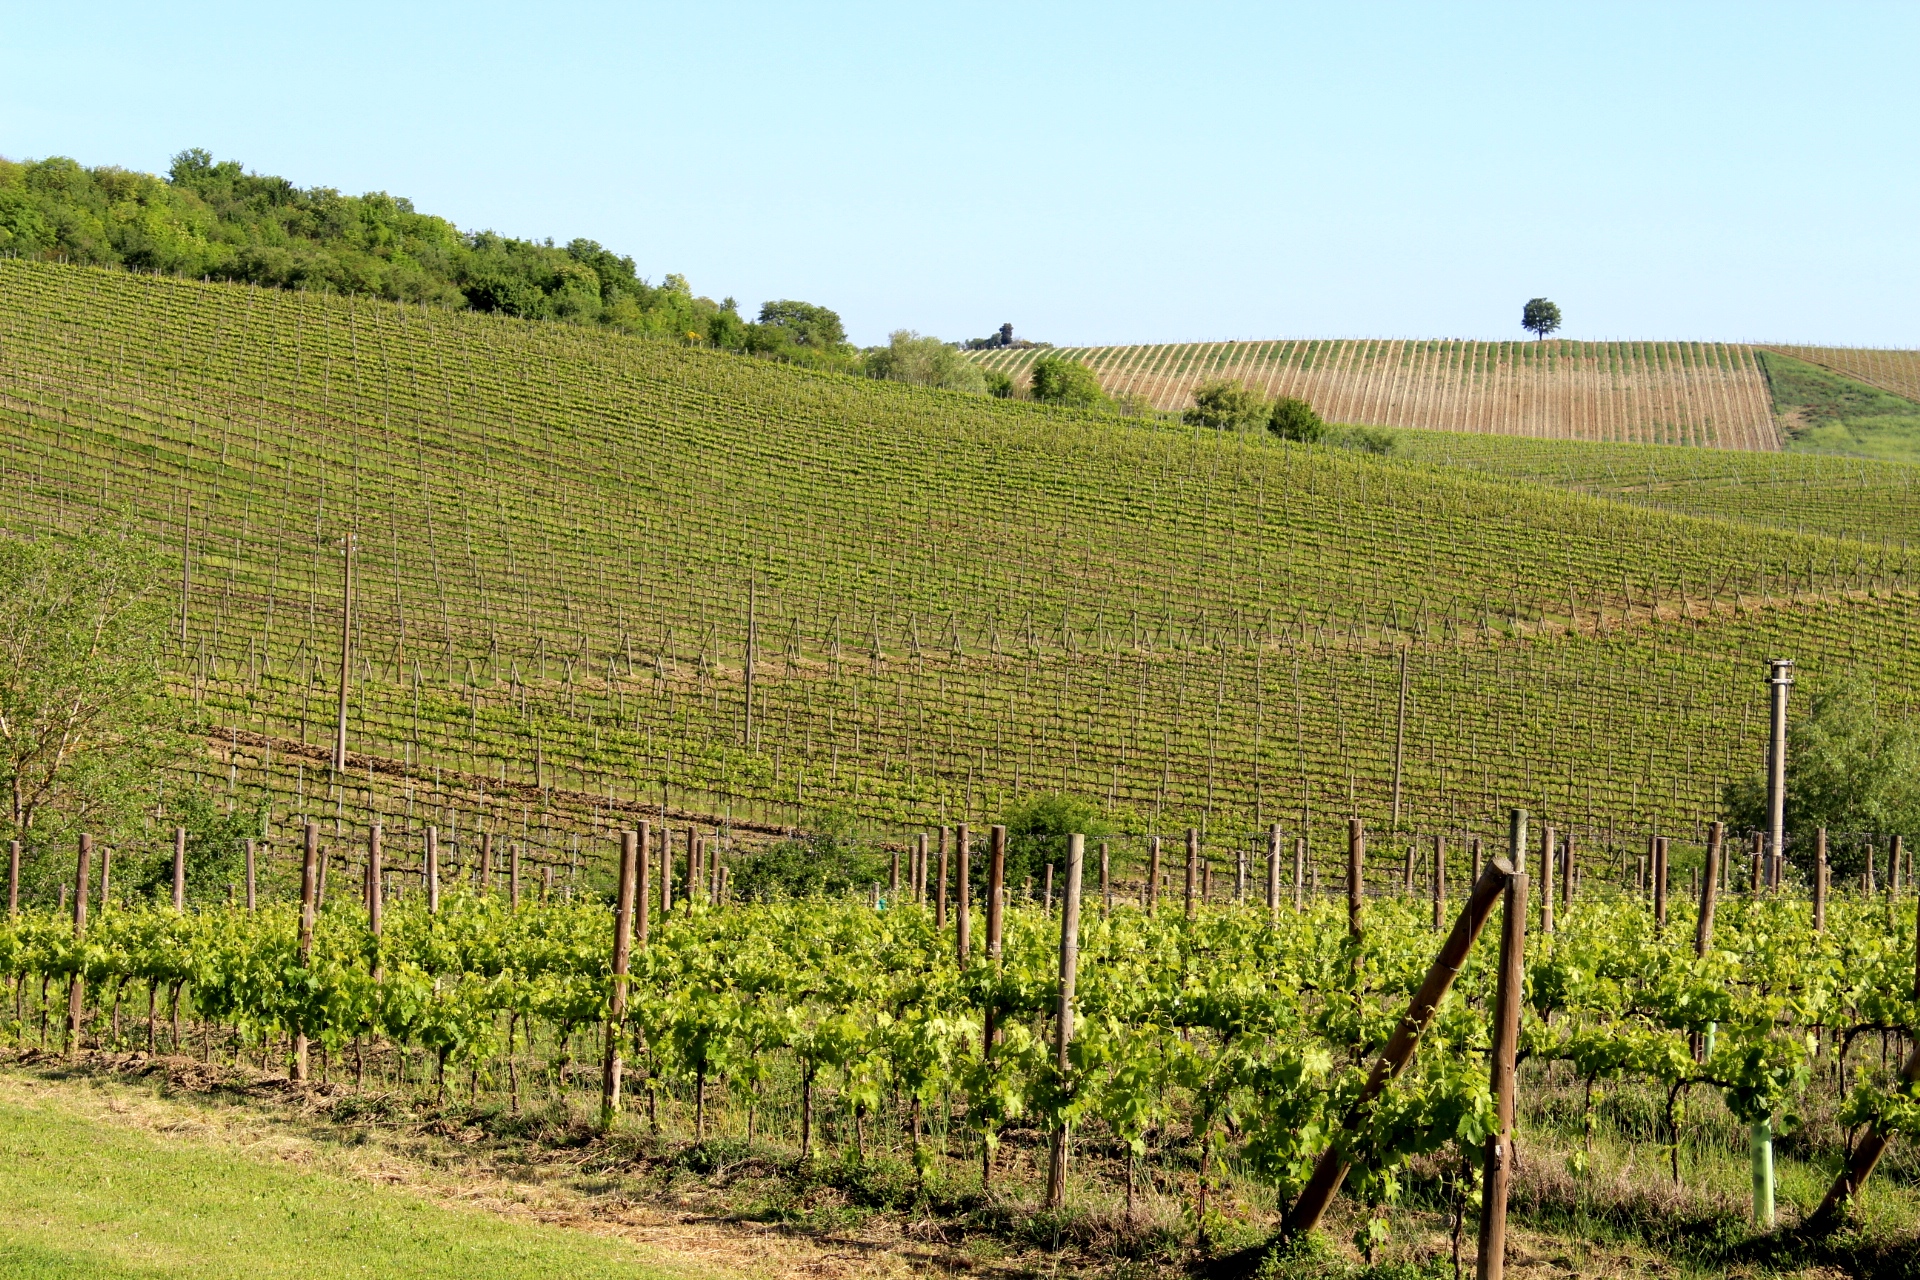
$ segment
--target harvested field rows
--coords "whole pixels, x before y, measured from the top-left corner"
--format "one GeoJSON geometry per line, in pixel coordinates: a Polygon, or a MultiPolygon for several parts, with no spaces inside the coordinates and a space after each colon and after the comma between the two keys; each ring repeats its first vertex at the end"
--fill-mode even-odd
{"type": "MultiPolygon", "coordinates": [[[[1221,378],[1239,380],[1268,394],[1306,398],[1331,421],[1538,437],[1690,445],[1768,451],[1780,447],[1766,385],[1748,346],[1683,342],[1487,342],[1396,340],[1292,340],[1061,349],[1095,369],[1109,395],[1143,397],[1159,410],[1189,407],[1194,386],[1221,378]]],[[[980,352],[981,363],[1017,375],[1040,353],[1035,348],[980,352]]]]}

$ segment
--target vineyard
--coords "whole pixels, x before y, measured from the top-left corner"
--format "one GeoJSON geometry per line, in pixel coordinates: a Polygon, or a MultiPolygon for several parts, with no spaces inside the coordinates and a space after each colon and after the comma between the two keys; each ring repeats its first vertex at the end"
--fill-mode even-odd
{"type": "MultiPolygon", "coordinates": [[[[1450,1219],[1456,1258],[1484,1190],[1482,1149],[1496,1137],[1600,1193],[1624,1169],[1734,1201],[1721,1174],[1750,1154],[1755,1225],[1810,1216],[1832,1171],[1876,1142],[1896,1140],[1874,1187],[1852,1184],[1873,1218],[1910,1226],[1920,1117],[1913,1095],[1920,1010],[1911,862],[1894,845],[1879,880],[1796,892],[1713,831],[1707,848],[1660,842],[1650,865],[1533,830],[1521,814],[1491,848],[1424,838],[1420,860],[1380,857],[1356,822],[1344,847],[1294,851],[1282,833],[1214,890],[1195,841],[1150,879],[1122,881],[1080,840],[1051,853],[1066,875],[1038,901],[1001,883],[1002,837],[921,840],[866,900],[732,903],[717,861],[640,831],[624,837],[618,893],[535,898],[512,872],[471,861],[393,899],[376,843],[326,892],[312,830],[299,884],[249,884],[247,904],[191,911],[118,902],[82,851],[71,913],[27,909],[0,926],[0,969],[13,985],[7,1038],[51,1053],[164,1051],[350,1081],[351,1094],[465,1105],[470,1113],[557,1115],[792,1167],[839,1166],[907,1206],[994,1194],[1199,1239],[1202,1252],[1321,1220],[1314,1207],[1343,1186],[1364,1252],[1385,1243],[1396,1204],[1450,1219]],[[1595,1129],[1626,1136],[1626,1151],[1596,1156],[1595,1129]],[[1775,1137],[1784,1147],[1776,1210],[1775,1137]]],[[[1675,1247],[1704,1260],[1726,1242],[1699,1238],[1675,1247]]]]}
{"type": "MultiPolygon", "coordinates": [[[[1775,451],[1781,446],[1765,379],[1749,346],[1693,342],[1491,342],[1412,340],[1282,340],[1059,349],[1094,369],[1109,396],[1141,399],[1162,411],[1187,409],[1197,385],[1223,379],[1239,381],[1268,395],[1306,398],[1330,421],[1552,439],[1692,445],[1718,449],[1775,451]]],[[[1032,348],[980,352],[980,363],[1018,377],[1039,353],[1032,348]]],[[[1870,353],[1898,364],[1911,353],[1870,353]]]]}
{"type": "Polygon", "coordinates": [[[1790,652],[1810,682],[1862,672],[1894,706],[1920,702],[1912,566],[1902,531],[1911,473],[1781,455],[1622,453],[1689,484],[1659,484],[1662,509],[1577,449],[1556,467],[1529,442],[1436,435],[1444,467],[1133,425],[1121,419],[817,373],[610,334],[390,304],[11,261],[0,263],[0,449],[13,532],[68,528],[123,511],[179,560],[176,690],[193,705],[208,752],[187,771],[240,804],[264,797],[272,858],[308,818],[344,850],[376,819],[416,848],[427,825],[461,851],[484,835],[518,841],[536,866],[573,876],[612,831],[641,818],[770,837],[833,812],[883,840],[927,823],[989,822],[1022,794],[1059,790],[1097,801],[1133,863],[1150,835],[1195,826],[1222,849],[1282,818],[1322,835],[1356,811],[1397,827],[1466,830],[1469,815],[1524,805],[1586,833],[1694,829],[1758,763],[1762,657],[1790,652]],[[345,621],[347,769],[331,771],[345,621]],[[343,544],[351,535],[354,608],[346,618],[343,544]]]}

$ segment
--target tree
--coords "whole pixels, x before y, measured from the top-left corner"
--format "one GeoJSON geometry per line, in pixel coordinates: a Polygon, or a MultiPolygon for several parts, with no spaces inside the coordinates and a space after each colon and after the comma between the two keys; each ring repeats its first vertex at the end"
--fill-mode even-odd
{"type": "Polygon", "coordinates": [[[1202,383],[1193,393],[1195,405],[1183,413],[1182,420],[1188,425],[1225,429],[1237,429],[1257,424],[1268,417],[1270,410],[1269,403],[1256,391],[1230,379],[1202,383]]]}
{"type": "MultiPolygon", "coordinates": [[[[1785,808],[1786,828],[1794,840],[1794,861],[1810,860],[1814,833],[1823,826],[1833,833],[1920,834],[1920,727],[1912,717],[1887,714],[1870,685],[1849,679],[1812,695],[1805,717],[1789,727],[1785,808]]],[[[1727,817],[1736,830],[1765,830],[1768,824],[1765,782],[1757,776],[1729,784],[1726,793],[1727,817]]],[[[1832,855],[1835,870],[1846,874],[1858,869],[1863,855],[1851,846],[1836,846],[1832,855]]]]}
{"type": "Polygon", "coordinates": [[[936,337],[924,336],[908,330],[898,330],[890,335],[889,346],[868,351],[865,361],[866,372],[871,377],[970,393],[984,393],[990,389],[985,371],[936,337]]]}
{"type": "Polygon", "coordinates": [[[4,788],[6,836],[48,853],[83,828],[104,836],[131,819],[171,745],[172,707],[160,685],[160,664],[169,622],[156,558],[124,528],[102,527],[66,539],[0,536],[0,788],[4,788]]]}
{"type": "Polygon", "coordinates": [[[1050,354],[1039,357],[1031,367],[1029,377],[1032,398],[1039,402],[1077,408],[1098,408],[1106,405],[1107,399],[1094,372],[1086,366],[1061,355],[1050,354]]]}
{"type": "Polygon", "coordinates": [[[758,323],[785,331],[796,345],[831,348],[845,344],[846,337],[842,321],[838,314],[827,307],[796,300],[764,301],[758,317],[758,323]]]}
{"type": "Polygon", "coordinates": [[[1522,322],[1523,328],[1533,332],[1542,340],[1561,326],[1561,312],[1557,305],[1548,299],[1536,297],[1524,304],[1522,322]]]}
{"type": "Polygon", "coordinates": [[[1320,442],[1327,434],[1326,423],[1308,401],[1295,397],[1279,397],[1270,406],[1267,429],[1282,439],[1307,443],[1320,442]]]}

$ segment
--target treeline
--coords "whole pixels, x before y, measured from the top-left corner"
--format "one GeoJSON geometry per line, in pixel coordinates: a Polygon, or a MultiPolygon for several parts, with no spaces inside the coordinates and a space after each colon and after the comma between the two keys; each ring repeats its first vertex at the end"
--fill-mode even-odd
{"type": "Polygon", "coordinates": [[[752,322],[741,315],[734,300],[697,297],[682,275],[668,275],[657,285],[638,275],[634,261],[583,238],[561,246],[460,229],[447,219],[416,211],[410,200],[380,192],[351,197],[329,187],[302,188],[281,177],[249,173],[235,160],[215,162],[207,151],[193,148],[176,156],[165,178],[108,166],[89,168],[62,156],[27,164],[0,160],[0,253],[291,289],[307,289],[606,326],[630,332],[855,372],[861,360],[835,312],[791,299],[767,302],[752,322]]]}

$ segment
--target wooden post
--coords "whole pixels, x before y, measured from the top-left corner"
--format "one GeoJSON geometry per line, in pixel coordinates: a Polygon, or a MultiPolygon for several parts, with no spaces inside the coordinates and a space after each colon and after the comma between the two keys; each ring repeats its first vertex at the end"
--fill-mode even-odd
{"type": "MultiPolygon", "coordinates": [[[[1367,1107],[1404,1068],[1451,987],[1493,909],[1512,879],[1511,866],[1498,858],[1473,887],[1449,934],[1385,1048],[1374,1062],[1364,1089],[1343,1118],[1343,1128],[1351,1132],[1365,1119],[1367,1107]]],[[[1284,1228],[1289,1237],[1315,1229],[1350,1168],[1337,1140],[1324,1149],[1309,1180],[1287,1214],[1284,1228]]]]}
{"type": "Polygon", "coordinates": [[[369,828],[366,897],[366,906],[368,913],[369,931],[374,943],[374,952],[371,965],[371,973],[376,982],[380,979],[382,968],[379,948],[383,925],[384,904],[383,825],[375,821],[369,828]]]}
{"type": "MultiPolygon", "coordinates": [[[[1524,975],[1524,944],[1526,917],[1527,878],[1523,871],[1510,876],[1506,884],[1491,1056],[1491,1087],[1495,1111],[1495,1131],[1486,1139],[1482,1188],[1482,1208],[1478,1244],[1477,1280],[1502,1280],[1504,1273],[1507,1201],[1512,1169],[1512,1133],[1515,1104],[1515,1063],[1524,975]]],[[[1512,816],[1511,842],[1514,865],[1524,867],[1525,811],[1515,810],[1512,816]]]]}
{"type": "Polygon", "coordinates": [[[1653,888],[1655,921],[1657,928],[1664,930],[1667,919],[1669,880],[1669,840],[1665,837],[1655,837],[1653,848],[1653,888]]]}
{"type": "MultiPolygon", "coordinates": [[[[1069,1052],[1074,1020],[1081,890],[1084,856],[1084,835],[1069,835],[1067,870],[1060,938],[1055,1067],[1063,1088],[1068,1087],[1069,1052]]],[[[1068,1124],[1063,1120],[1052,1136],[1046,1202],[1047,1208],[1058,1209],[1063,1205],[1070,1133],[1068,1124]]]]}
{"type": "MultiPolygon", "coordinates": [[[[301,901],[297,947],[299,964],[303,969],[309,963],[313,941],[318,883],[319,831],[318,824],[310,821],[304,824],[303,855],[301,877],[301,901]]],[[[293,1039],[291,1077],[294,1081],[305,1081],[308,1077],[308,1037],[302,1024],[296,1028],[293,1039]]]]}
{"type": "Polygon", "coordinates": [[[949,869],[949,828],[943,825],[939,830],[938,873],[936,887],[936,910],[935,923],[937,929],[944,930],[947,920],[949,869]]]}
{"type": "Polygon", "coordinates": [[[1271,921],[1277,923],[1280,909],[1280,867],[1283,839],[1281,824],[1275,823],[1270,827],[1267,864],[1267,904],[1271,921]]]}
{"type": "Polygon", "coordinates": [[[1814,928],[1817,933],[1825,933],[1826,911],[1829,882],[1828,839],[1827,829],[1822,827],[1817,830],[1816,847],[1816,863],[1814,879],[1814,928]]]}
{"type": "Polygon", "coordinates": [[[622,831],[620,838],[609,1011],[605,1025],[605,1056],[601,1113],[601,1129],[609,1131],[620,1108],[623,1064],[620,1048],[625,1014],[632,934],[632,918],[637,856],[637,837],[634,831],[622,831]]]}
{"type": "Polygon", "coordinates": [[[652,831],[650,822],[641,821],[636,834],[634,905],[635,909],[634,935],[638,948],[645,951],[649,938],[651,895],[651,863],[650,854],[652,831]]]}
{"type": "Polygon", "coordinates": [[[990,957],[997,961],[1002,953],[1005,893],[1005,859],[1007,843],[1007,829],[1002,825],[993,825],[990,829],[989,899],[987,905],[987,950],[990,957]]]}
{"type": "Polygon", "coordinates": [[[1303,910],[1307,876],[1307,839],[1305,835],[1295,837],[1293,877],[1293,909],[1297,915],[1303,910]]]}
{"type": "Polygon", "coordinates": [[[187,832],[185,826],[176,826],[174,833],[174,847],[172,867],[172,907],[177,912],[184,912],[185,878],[185,858],[187,838],[187,832]]]}
{"type": "Polygon", "coordinates": [[[1561,902],[1564,914],[1569,914],[1575,895],[1576,860],[1574,836],[1570,833],[1562,837],[1561,884],[1561,902]]]}
{"type": "MultiPolygon", "coordinates": [[[[83,833],[79,836],[73,912],[73,936],[76,946],[83,942],[87,927],[89,885],[93,844],[92,835],[83,833]]],[[[77,1055],[80,1042],[85,998],[85,977],[83,971],[77,971],[70,980],[67,1037],[67,1055],[70,1059],[77,1055]]]]}
{"type": "Polygon", "coordinates": [[[962,823],[956,826],[956,952],[958,961],[963,964],[968,960],[970,948],[970,832],[968,824],[962,823]]]}
{"type": "Polygon", "coordinates": [[[354,538],[350,532],[343,541],[343,608],[336,730],[331,764],[336,773],[345,773],[347,766],[347,726],[351,669],[352,576],[352,554],[354,538]]]}
{"type": "Polygon", "coordinates": [[[1347,887],[1349,926],[1349,936],[1357,940],[1362,936],[1364,892],[1365,832],[1362,819],[1356,816],[1349,819],[1349,839],[1347,871],[1347,887]]]}
{"type": "MultiPolygon", "coordinates": [[[[100,853],[100,868],[98,897],[102,914],[108,910],[111,900],[112,845],[102,846],[100,853]]],[[[228,905],[232,906],[233,894],[233,886],[229,881],[228,905]]]]}
{"type": "Polygon", "coordinates": [[[699,865],[700,839],[694,828],[690,826],[686,833],[685,877],[682,883],[682,896],[690,911],[695,902],[699,880],[699,865]]]}
{"type": "MultiPolygon", "coordinates": [[[[1395,746],[1393,764],[1390,830],[1397,835],[1400,827],[1405,729],[1409,682],[1407,650],[1403,647],[1398,650],[1399,683],[1395,746]]],[[[1411,853],[1409,853],[1408,868],[1408,892],[1411,893],[1411,853]]]]}
{"type": "Polygon", "coordinates": [[[18,839],[10,841],[8,883],[8,903],[9,921],[17,920],[19,909],[19,889],[22,849],[22,842],[18,839]]]}
{"type": "Polygon", "coordinates": [[[1053,903],[1054,889],[1054,865],[1050,862],[1044,866],[1044,913],[1050,917],[1053,903]]]}
{"type": "Polygon", "coordinates": [[[1785,844],[1784,812],[1786,777],[1788,691],[1794,682],[1794,660],[1776,658],[1769,661],[1770,733],[1767,758],[1768,774],[1768,850],[1777,861],[1784,854],[1785,844]]]}
{"type": "MultiPolygon", "coordinates": [[[[1876,1121],[1854,1146],[1846,1165],[1831,1185],[1821,1203],[1808,1223],[1829,1226],[1844,1207],[1857,1197],[1890,1143],[1892,1134],[1884,1132],[1876,1121]]],[[[1920,1044],[1916,1044],[1899,1074],[1900,1086],[1910,1086],[1920,1079],[1920,1044]]]]}
{"type": "Polygon", "coordinates": [[[1717,820],[1710,825],[1702,877],[1700,902],[1696,925],[1695,956],[1705,956],[1712,941],[1717,894],[1717,875],[1723,851],[1724,823],[1717,820]]]}
{"type": "Polygon", "coordinates": [[[256,910],[257,894],[257,876],[256,871],[257,859],[255,839],[250,838],[245,841],[245,905],[247,912],[252,913],[256,910]]]}
{"type": "Polygon", "coordinates": [[[510,909],[517,912],[520,906],[522,891],[522,871],[521,848],[518,842],[509,842],[509,895],[510,909]]]}
{"type": "Polygon", "coordinates": [[[1198,885],[1200,850],[1199,834],[1197,828],[1189,827],[1186,833],[1186,858],[1184,904],[1184,913],[1190,920],[1195,914],[1198,885]]]}
{"type": "Polygon", "coordinates": [[[483,833],[480,838],[479,890],[482,895],[489,893],[493,858],[493,837],[491,833],[483,833]]]}
{"type": "Polygon", "coordinates": [[[1541,928],[1543,936],[1552,936],[1554,932],[1554,860],[1557,850],[1557,836],[1554,826],[1547,825],[1543,827],[1540,858],[1541,874],[1541,928]]]}
{"type": "Polygon", "coordinates": [[[663,922],[671,911],[673,899],[672,884],[672,830],[663,823],[660,834],[658,867],[659,877],[659,908],[663,922]]]}
{"type": "Polygon", "coordinates": [[[440,879],[438,829],[434,826],[428,826],[425,833],[423,868],[429,914],[437,914],[440,907],[440,879]]]}
{"type": "Polygon", "coordinates": [[[1161,839],[1158,835],[1149,837],[1149,863],[1145,905],[1149,915],[1156,915],[1161,873],[1161,839]]]}
{"type": "Polygon", "coordinates": [[[1437,932],[1443,925],[1447,888],[1444,837],[1436,832],[1433,838],[1433,860],[1432,893],[1433,927],[1437,932]]]}
{"type": "Polygon", "coordinates": [[[916,836],[914,883],[914,899],[917,904],[924,906],[927,900],[928,840],[927,833],[923,832],[916,836]]]}
{"type": "Polygon", "coordinates": [[[900,851],[896,848],[891,851],[890,863],[889,884],[888,892],[890,900],[898,897],[900,883],[900,851]]]}
{"type": "Polygon", "coordinates": [[[1108,842],[1103,841],[1100,846],[1100,889],[1102,901],[1102,917],[1110,915],[1113,906],[1110,870],[1110,850],[1108,842]]]}

